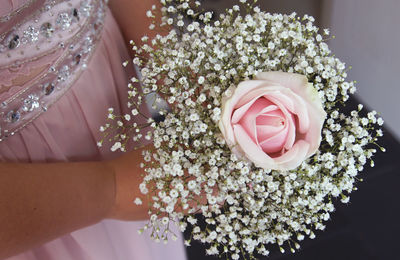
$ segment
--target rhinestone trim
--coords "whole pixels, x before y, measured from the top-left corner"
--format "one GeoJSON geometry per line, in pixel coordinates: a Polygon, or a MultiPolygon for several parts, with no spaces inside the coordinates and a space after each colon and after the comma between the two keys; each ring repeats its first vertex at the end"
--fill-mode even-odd
{"type": "MultiPolygon", "coordinates": [[[[87,17],[77,33],[70,39],[59,46],[63,51],[63,53],[50,68],[49,70],[37,79],[33,81],[21,91],[3,102],[0,106],[0,141],[4,140],[25,127],[43,113],[65,93],[73,84],[77,80],[89,61],[101,37],[105,12],[105,5],[103,0],[95,0],[91,1],[85,1],[84,4],[89,3],[91,12],[87,17]]],[[[31,30],[33,37],[27,36],[30,44],[35,41],[35,37],[46,37],[40,29],[42,25],[31,30]]],[[[79,16],[86,17],[76,8],[70,8],[71,22],[74,20],[79,21],[79,16]]],[[[19,41],[18,45],[23,41],[18,38],[15,42],[19,41]]],[[[45,26],[46,32],[51,27],[45,26]]]]}
{"type": "MultiPolygon", "coordinates": [[[[9,31],[3,35],[3,38],[0,42],[0,53],[8,50],[13,50],[17,48],[21,45],[29,44],[33,42],[37,42],[41,38],[46,39],[50,39],[58,30],[63,31],[67,31],[74,24],[79,23],[79,16],[82,15],[86,17],[89,17],[86,12],[82,11],[78,11],[78,9],[69,7],[68,9],[60,12],[51,20],[46,21],[34,27],[31,22],[24,21],[23,23],[15,26],[9,31]],[[18,42],[18,44],[15,44],[15,37],[22,38],[22,41],[18,42]]],[[[50,11],[52,7],[58,4],[56,1],[47,0],[50,3],[45,5],[49,8],[42,7],[40,13],[44,12],[48,9],[50,11]]],[[[86,0],[80,3],[80,10],[82,7],[89,8],[86,6],[91,6],[93,5],[92,1],[86,0]]]]}

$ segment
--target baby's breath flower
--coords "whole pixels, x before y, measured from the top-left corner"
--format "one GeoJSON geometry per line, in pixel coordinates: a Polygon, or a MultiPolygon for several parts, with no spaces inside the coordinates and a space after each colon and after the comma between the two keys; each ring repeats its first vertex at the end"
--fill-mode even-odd
{"type": "Polygon", "coordinates": [[[138,205],[142,205],[142,200],[140,198],[136,198],[134,201],[135,204],[138,205]]]}
{"type": "MultiPolygon", "coordinates": [[[[376,150],[371,147],[383,133],[379,127],[384,123],[375,111],[364,114],[361,106],[347,115],[341,108],[356,89],[355,82],[346,81],[346,65],[334,56],[326,43],[329,30],[318,31],[314,24],[314,18],[307,15],[298,19],[295,14],[288,15],[267,13],[252,5],[253,1],[241,1],[219,17],[210,12],[200,12],[186,0],[179,1],[161,0],[163,17],[161,26],[167,29],[173,28],[169,33],[151,38],[144,36],[142,46],[132,44],[134,49],[139,55],[132,62],[141,68],[140,90],[138,78],[132,78],[128,86],[128,103],[131,113],[120,116],[116,115],[113,109],[109,109],[107,117],[115,123],[102,126],[100,130],[112,144],[111,151],[128,149],[129,141],[153,140],[154,149],[143,153],[144,182],[139,185],[140,191],[148,196],[151,206],[149,224],[145,227],[151,229],[155,241],[166,241],[168,237],[175,237],[169,228],[175,220],[179,229],[185,230],[188,223],[193,226],[191,239],[208,244],[207,254],[226,255],[230,259],[238,259],[240,254],[251,255],[257,253],[268,255],[265,244],[277,244],[282,252],[298,250],[305,237],[315,238],[314,230],[324,230],[324,222],[334,219],[332,199],[337,197],[343,203],[348,203],[357,182],[357,176],[366,164],[374,165],[372,157],[376,150]],[[232,96],[237,85],[244,80],[253,79],[256,74],[265,71],[278,71],[291,72],[304,75],[316,90],[327,116],[322,131],[322,144],[316,154],[307,159],[296,169],[287,171],[264,169],[255,166],[244,157],[235,156],[231,149],[241,149],[230,145],[222,136],[218,125],[222,115],[224,100],[232,96]],[[161,94],[150,103],[162,118],[156,120],[145,118],[147,112],[140,109],[150,92],[161,94]],[[199,227],[194,213],[202,214],[209,228],[199,227]],[[187,22],[186,15],[195,17],[195,22],[187,22]],[[161,97],[169,104],[169,108],[162,106],[161,97]],[[198,200],[199,196],[206,198],[206,202],[198,200]],[[121,131],[114,135],[115,128],[121,131]],[[242,15],[248,9],[254,10],[242,15]],[[227,206],[222,212],[221,205],[227,206]],[[188,212],[185,216],[181,210],[188,212]]],[[[157,10],[153,8],[145,14],[153,20],[157,10]]],[[[142,200],[134,199],[135,204],[140,204],[142,200]]]]}

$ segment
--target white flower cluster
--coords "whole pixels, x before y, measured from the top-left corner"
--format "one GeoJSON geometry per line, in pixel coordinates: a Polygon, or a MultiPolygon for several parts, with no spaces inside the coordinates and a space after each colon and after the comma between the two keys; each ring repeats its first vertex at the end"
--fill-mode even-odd
{"type": "MultiPolygon", "coordinates": [[[[133,86],[138,80],[134,78],[129,86],[131,114],[118,117],[110,110],[109,118],[117,121],[121,134],[108,139],[114,143],[112,150],[126,149],[127,139],[139,140],[143,138],[154,141],[154,148],[144,153],[143,168],[146,174],[140,188],[152,201],[151,220],[145,228],[151,228],[153,237],[159,241],[168,239],[170,222],[176,221],[183,232],[190,223],[192,232],[191,240],[198,240],[209,245],[208,254],[227,254],[233,259],[238,259],[241,253],[252,258],[256,254],[269,255],[269,244],[277,244],[282,252],[288,247],[293,252],[301,246],[297,243],[306,237],[315,238],[314,230],[323,230],[334,209],[335,197],[345,203],[349,202],[349,193],[356,189],[357,175],[368,161],[373,167],[372,155],[377,151],[371,147],[383,133],[377,128],[384,122],[373,112],[361,117],[362,106],[348,115],[342,112],[345,102],[355,90],[354,82],[346,82],[346,69],[344,63],[333,56],[325,42],[330,32],[325,29],[321,35],[318,28],[313,25],[314,18],[309,16],[298,18],[295,13],[288,15],[266,13],[242,0],[213,22],[211,12],[197,12],[198,2],[193,6],[186,0],[175,1],[161,0],[164,7],[161,11],[163,15],[161,27],[165,28],[176,27],[163,35],[158,35],[153,39],[143,38],[140,46],[133,44],[133,48],[139,56],[132,61],[141,68],[143,90],[133,86]],[[295,170],[285,171],[264,170],[237,158],[225,143],[217,125],[221,114],[221,98],[229,93],[231,87],[264,71],[278,71],[293,72],[305,75],[318,91],[328,115],[322,133],[323,141],[318,152],[295,170]],[[130,124],[131,116],[141,116],[140,106],[146,94],[156,92],[170,104],[170,110],[160,109],[159,114],[165,118],[160,123],[148,118],[144,125],[130,124]],[[193,215],[201,213],[207,225],[205,229],[201,227],[193,215]],[[151,126],[153,130],[143,134],[142,127],[151,126]],[[240,9],[247,9],[247,14],[242,17],[240,9]]],[[[162,98],[155,98],[153,107],[157,108],[162,98]]],[[[148,14],[151,18],[158,10],[154,8],[148,14]]],[[[109,130],[113,124],[107,124],[101,131],[109,130]]],[[[151,29],[156,27],[155,19],[151,29]]]]}

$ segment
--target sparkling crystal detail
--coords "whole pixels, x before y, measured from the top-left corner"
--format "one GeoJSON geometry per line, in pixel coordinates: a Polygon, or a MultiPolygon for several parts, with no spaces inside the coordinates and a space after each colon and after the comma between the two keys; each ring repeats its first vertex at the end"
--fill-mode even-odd
{"type": "Polygon", "coordinates": [[[68,29],[71,25],[72,19],[70,15],[66,12],[62,12],[61,14],[60,12],[56,20],[56,24],[63,30],[64,30],[68,29]]]}
{"type": "Polygon", "coordinates": [[[54,31],[54,29],[51,23],[47,22],[46,22],[42,24],[40,28],[40,32],[47,38],[50,38],[52,35],[54,31]]]}
{"type": "Polygon", "coordinates": [[[92,6],[89,1],[88,2],[87,0],[82,2],[79,10],[82,15],[86,17],[89,17],[91,12],[92,6]]]}
{"type": "Polygon", "coordinates": [[[80,19],[78,9],[74,8],[72,11],[72,16],[74,20],[79,21],[80,19]]]}
{"type": "Polygon", "coordinates": [[[18,35],[14,35],[10,41],[8,47],[10,48],[8,49],[13,49],[17,48],[20,44],[19,36],[18,35]]]}
{"type": "Polygon", "coordinates": [[[30,95],[23,101],[24,103],[23,107],[22,105],[22,110],[26,112],[30,112],[34,110],[34,109],[39,107],[39,97],[36,95],[30,95]]]}
{"type": "Polygon", "coordinates": [[[102,25],[102,21],[101,20],[97,20],[97,21],[93,23],[93,28],[95,31],[95,33],[99,33],[98,32],[102,25]]]}
{"type": "Polygon", "coordinates": [[[74,64],[77,65],[80,63],[82,56],[82,55],[78,53],[78,54],[75,55],[73,59],[74,64]]]}
{"type": "Polygon", "coordinates": [[[68,78],[70,74],[69,67],[70,66],[66,65],[62,67],[59,71],[58,75],[58,79],[60,82],[64,81],[68,78]]]}
{"type": "MultiPolygon", "coordinates": [[[[103,23],[104,8],[101,3],[105,0],[43,0],[43,6],[41,11],[45,16],[41,14],[30,17],[30,24],[24,22],[19,26],[11,29],[0,42],[0,52],[5,52],[5,56],[20,58],[23,50],[26,54],[25,48],[36,50],[44,49],[42,43],[51,43],[59,49],[61,47],[65,49],[65,54],[62,59],[49,66],[45,78],[40,78],[41,84],[32,82],[30,86],[32,91],[27,91],[18,96],[6,103],[0,102],[0,121],[1,125],[0,132],[0,141],[20,130],[34,118],[41,113],[48,110],[48,107],[58,98],[63,94],[63,89],[70,87],[70,82],[75,74],[86,68],[92,52],[100,37],[101,30],[103,23]],[[64,1],[66,1],[66,9],[53,8],[53,7],[64,1]],[[76,33],[70,29],[76,27],[82,31],[73,38],[71,37],[76,33]],[[63,35],[63,31],[68,32],[68,35],[63,35]]],[[[18,64],[12,65],[13,70],[18,64]]]]}
{"type": "Polygon", "coordinates": [[[83,49],[84,53],[87,53],[91,51],[93,46],[93,41],[91,37],[89,36],[87,37],[86,37],[85,41],[84,41],[82,49],[83,49]]]}
{"type": "Polygon", "coordinates": [[[22,41],[24,44],[34,42],[38,40],[39,32],[37,29],[32,26],[29,26],[23,33],[22,41]]]}
{"type": "Polygon", "coordinates": [[[55,85],[52,83],[47,83],[43,85],[43,92],[46,94],[44,95],[49,95],[54,91],[55,85]]]}
{"type": "Polygon", "coordinates": [[[17,111],[11,110],[7,115],[7,120],[12,123],[18,122],[20,120],[21,116],[19,112],[17,111]]]}

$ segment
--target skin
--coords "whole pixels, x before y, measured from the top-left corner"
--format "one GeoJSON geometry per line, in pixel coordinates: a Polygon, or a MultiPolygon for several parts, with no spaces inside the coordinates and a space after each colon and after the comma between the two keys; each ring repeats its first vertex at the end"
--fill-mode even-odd
{"type": "MultiPolygon", "coordinates": [[[[141,220],[148,217],[147,212],[148,211],[146,197],[141,195],[138,187],[142,180],[141,175],[143,171],[139,166],[142,159],[141,150],[135,150],[114,160],[99,162],[60,163],[36,164],[10,163],[0,163],[0,259],[15,255],[76,230],[96,223],[107,218],[123,220],[141,220]],[[140,196],[143,202],[142,206],[135,205],[132,200],[140,196]]],[[[159,1],[153,0],[111,0],[109,5],[126,39],[132,39],[138,42],[141,37],[146,34],[150,36],[147,24],[151,23],[144,13],[159,1]]]]}
{"type": "MultiPolygon", "coordinates": [[[[151,9],[154,4],[157,8],[158,11],[161,7],[159,1],[155,0],[146,0],[142,1],[138,0],[110,0],[109,5],[116,19],[125,38],[126,39],[132,40],[139,44],[142,36],[146,35],[150,36],[154,36],[155,32],[148,29],[148,28],[151,23],[151,19],[146,16],[146,11],[151,9]]],[[[155,15],[159,12],[153,12],[155,15]]]]}

